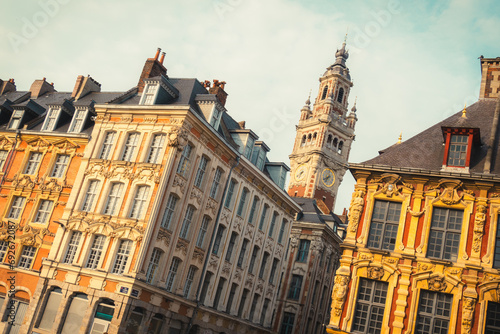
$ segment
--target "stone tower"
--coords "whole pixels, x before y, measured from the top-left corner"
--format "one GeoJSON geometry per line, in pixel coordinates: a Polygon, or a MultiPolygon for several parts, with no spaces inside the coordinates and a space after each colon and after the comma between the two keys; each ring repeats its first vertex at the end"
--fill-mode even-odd
{"type": "Polygon", "coordinates": [[[335,54],[336,60],[319,79],[319,91],[311,110],[310,98],[306,101],[306,105],[302,108],[299,122],[296,128],[297,133],[293,150],[290,156],[291,170],[291,175],[288,193],[292,196],[297,197],[315,198],[324,202],[328,208],[333,211],[338,188],[348,167],[347,165],[351,144],[354,138],[354,130],[357,119],[356,114],[356,104],[348,114],[348,99],[352,83],[346,61],[349,56],[344,39],[342,46],[335,54]]]}

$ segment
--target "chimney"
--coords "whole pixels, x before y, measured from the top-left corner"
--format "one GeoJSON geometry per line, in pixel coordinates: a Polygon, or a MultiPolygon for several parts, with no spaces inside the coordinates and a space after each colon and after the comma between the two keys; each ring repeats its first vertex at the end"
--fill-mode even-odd
{"type": "Polygon", "coordinates": [[[46,77],[41,80],[35,80],[31,86],[30,89],[31,97],[32,99],[37,98],[48,92],[54,92],[56,91],[53,86],[46,81],[46,77]]]}
{"type": "Polygon", "coordinates": [[[141,94],[145,86],[144,79],[150,78],[162,75],[167,76],[167,70],[162,64],[164,57],[163,53],[160,61],[158,60],[161,50],[159,47],[154,58],[148,58],[145,63],[138,84],[138,92],[141,94]]]}
{"type": "Polygon", "coordinates": [[[100,92],[101,90],[101,84],[96,81],[88,75],[89,76],[85,77],[81,75],[80,74],[77,78],[71,97],[75,99],[75,101],[76,101],[91,92],[100,92]]]}
{"type": "Polygon", "coordinates": [[[0,95],[2,95],[9,92],[15,92],[16,90],[16,86],[14,80],[12,78],[7,81],[4,81],[0,79],[0,95]]]}
{"type": "Polygon", "coordinates": [[[216,95],[220,103],[221,103],[224,107],[226,102],[228,94],[224,91],[224,89],[226,82],[214,79],[212,87],[209,88],[209,93],[212,94],[216,95]]]}
{"type": "Polygon", "coordinates": [[[500,57],[494,58],[484,58],[482,55],[480,58],[482,76],[481,81],[480,94],[479,98],[496,98],[500,96],[500,57]]]}

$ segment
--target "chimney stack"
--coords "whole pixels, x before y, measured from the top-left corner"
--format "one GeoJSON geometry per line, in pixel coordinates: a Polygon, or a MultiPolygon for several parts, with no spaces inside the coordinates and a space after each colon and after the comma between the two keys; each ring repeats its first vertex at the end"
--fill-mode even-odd
{"type": "Polygon", "coordinates": [[[165,54],[165,52],[162,52],[161,55],[161,57],[159,61],[161,65],[163,65],[165,54]]]}
{"type": "Polygon", "coordinates": [[[54,86],[50,84],[47,82],[45,77],[41,80],[35,80],[31,86],[30,88],[31,98],[37,98],[48,92],[55,92],[54,86]]]}
{"type": "Polygon", "coordinates": [[[89,76],[85,77],[81,75],[80,74],[77,78],[71,97],[75,99],[75,101],[78,100],[86,95],[91,92],[100,92],[101,88],[101,84],[96,81],[88,75],[89,76]]]}
{"type": "Polygon", "coordinates": [[[148,58],[145,63],[137,86],[138,88],[138,92],[141,94],[145,86],[144,79],[150,78],[162,75],[166,76],[168,78],[167,74],[167,70],[162,64],[164,58],[164,54],[159,62],[158,58],[162,48],[158,48],[156,54],[154,58],[148,58]]]}
{"type": "Polygon", "coordinates": [[[479,98],[496,98],[500,96],[500,57],[494,58],[484,58],[482,55],[480,58],[482,76],[480,90],[480,94],[479,98]]]}
{"type": "Polygon", "coordinates": [[[9,92],[15,92],[16,90],[16,86],[14,80],[12,78],[7,81],[2,81],[0,78],[0,95],[2,95],[9,92]]]}
{"type": "Polygon", "coordinates": [[[209,93],[212,94],[216,95],[220,103],[221,103],[224,107],[226,102],[228,94],[224,91],[224,89],[226,82],[224,81],[220,81],[215,79],[214,78],[212,87],[209,88],[209,93]]]}

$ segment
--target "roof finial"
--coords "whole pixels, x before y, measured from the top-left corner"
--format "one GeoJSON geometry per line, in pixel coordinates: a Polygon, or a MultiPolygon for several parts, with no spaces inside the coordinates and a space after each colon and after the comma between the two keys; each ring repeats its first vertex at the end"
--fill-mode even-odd
{"type": "Polygon", "coordinates": [[[356,104],[357,100],[357,96],[356,95],[354,105],[353,106],[351,110],[351,111],[355,113],[357,111],[356,104]]]}
{"type": "Polygon", "coordinates": [[[306,105],[310,105],[311,101],[310,103],[310,99],[312,90],[311,88],[310,91],[307,101],[306,99],[306,105]]]}
{"type": "Polygon", "coordinates": [[[466,105],[467,104],[464,104],[464,108],[462,112],[462,116],[460,117],[465,118],[467,118],[466,112],[467,114],[466,105]]]}
{"type": "Polygon", "coordinates": [[[344,40],[344,43],[346,43],[347,37],[348,35],[349,27],[348,25],[346,32],[344,40]]]}
{"type": "Polygon", "coordinates": [[[400,144],[402,141],[402,132],[401,132],[398,138],[398,140],[397,144],[400,144]]]}

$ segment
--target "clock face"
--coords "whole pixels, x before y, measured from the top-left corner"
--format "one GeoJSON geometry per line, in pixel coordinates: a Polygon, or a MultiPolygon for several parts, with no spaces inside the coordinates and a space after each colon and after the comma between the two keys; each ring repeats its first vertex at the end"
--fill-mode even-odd
{"type": "Polygon", "coordinates": [[[335,180],[335,176],[332,170],[328,168],[325,168],[322,173],[321,178],[321,180],[325,186],[330,187],[334,184],[335,180]]]}
{"type": "Polygon", "coordinates": [[[307,167],[304,165],[302,165],[298,167],[295,173],[295,179],[298,181],[300,181],[304,179],[306,175],[307,167]]]}

